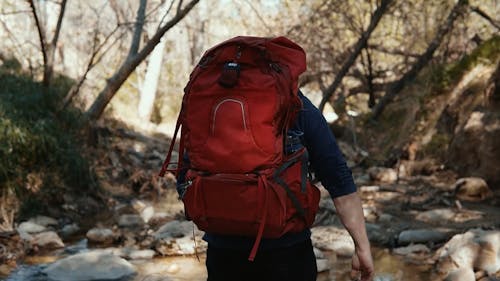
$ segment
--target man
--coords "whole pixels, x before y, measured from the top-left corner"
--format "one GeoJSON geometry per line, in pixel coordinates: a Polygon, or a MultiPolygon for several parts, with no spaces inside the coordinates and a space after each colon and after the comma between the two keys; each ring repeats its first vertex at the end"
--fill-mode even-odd
{"type": "MultiPolygon", "coordinates": [[[[369,281],[373,279],[374,270],[369,241],[366,232],[362,207],[350,169],[348,168],[334,137],[321,113],[303,94],[299,93],[303,106],[291,131],[299,132],[301,143],[307,148],[312,169],[322,184],[328,191],[332,198],[336,207],[339,218],[354,240],[355,250],[352,260],[352,276],[362,281],[369,281]]],[[[206,263],[208,274],[208,281],[238,280],[309,281],[316,280],[317,272],[316,261],[310,237],[311,231],[307,229],[297,233],[288,233],[277,239],[262,239],[256,258],[253,262],[248,261],[248,253],[256,239],[249,237],[231,236],[206,233],[203,238],[208,244],[206,263]]],[[[184,176],[181,172],[178,181],[181,185],[184,181],[184,176]]]]}

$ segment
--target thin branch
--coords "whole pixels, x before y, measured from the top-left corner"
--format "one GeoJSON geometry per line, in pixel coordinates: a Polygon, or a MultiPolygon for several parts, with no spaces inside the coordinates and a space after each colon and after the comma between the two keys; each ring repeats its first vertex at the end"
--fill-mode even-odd
{"type": "Polygon", "coordinates": [[[46,40],[45,31],[42,26],[33,0],[28,0],[28,1],[30,5],[32,14],[34,18],[36,27],[38,32],[40,43],[40,45],[42,52],[43,57],[44,65],[46,65],[48,58],[47,59],[46,44],[46,40]]]}
{"type": "Polygon", "coordinates": [[[62,0],[61,5],[59,16],[57,22],[54,36],[51,43],[52,48],[55,49],[59,36],[62,25],[62,21],[64,16],[67,0],[62,0]]]}
{"type": "Polygon", "coordinates": [[[33,11],[29,10],[21,10],[17,11],[3,12],[1,12],[0,15],[5,16],[21,14],[27,13],[31,13],[33,11]]]}
{"type": "Polygon", "coordinates": [[[474,6],[475,7],[471,7],[471,11],[472,11],[476,13],[485,19],[489,22],[498,30],[500,30],[500,23],[496,20],[490,17],[487,13],[483,11],[478,7],[474,6]]]}
{"type": "Polygon", "coordinates": [[[272,28],[265,22],[264,18],[263,18],[255,7],[250,0],[245,0],[245,1],[250,7],[257,17],[258,19],[263,25],[267,30],[269,32],[273,31],[272,30],[272,28]]]}
{"type": "Polygon", "coordinates": [[[92,53],[90,57],[85,70],[78,80],[76,84],[72,86],[68,93],[63,100],[61,110],[60,108],[60,112],[69,106],[74,98],[79,92],[89,73],[93,68],[96,65],[104,58],[104,56],[118,40],[124,36],[126,32],[125,31],[112,42],[105,50],[101,52],[101,51],[116,31],[118,31],[121,25],[117,25],[113,31],[104,39],[102,43],[97,46],[98,38],[97,40],[98,33],[95,29],[92,49],[92,53]]]}
{"type": "Polygon", "coordinates": [[[380,45],[368,44],[368,48],[375,51],[381,52],[386,54],[402,56],[407,57],[417,58],[421,55],[418,54],[410,53],[406,51],[402,50],[394,49],[390,49],[380,45]]]}

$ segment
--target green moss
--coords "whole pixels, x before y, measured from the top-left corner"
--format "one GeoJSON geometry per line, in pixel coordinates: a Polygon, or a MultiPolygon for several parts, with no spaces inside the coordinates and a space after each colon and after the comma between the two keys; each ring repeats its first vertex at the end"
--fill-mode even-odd
{"type": "Polygon", "coordinates": [[[433,88],[433,92],[436,93],[444,92],[444,90],[455,84],[462,76],[464,74],[478,64],[486,61],[494,64],[500,57],[500,36],[495,36],[486,41],[478,47],[470,54],[463,57],[456,62],[446,65],[435,65],[431,67],[430,77],[433,88]]]}

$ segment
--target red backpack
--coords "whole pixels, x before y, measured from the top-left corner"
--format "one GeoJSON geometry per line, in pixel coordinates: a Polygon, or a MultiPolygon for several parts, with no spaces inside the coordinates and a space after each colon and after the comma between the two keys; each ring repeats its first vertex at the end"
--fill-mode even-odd
{"type": "Polygon", "coordinates": [[[288,232],[299,232],[312,225],[318,208],[319,192],[307,179],[307,152],[304,147],[292,153],[286,153],[284,148],[287,144],[287,133],[301,107],[301,102],[298,96],[298,77],[306,68],[305,54],[302,48],[286,38],[235,37],[216,46],[206,52],[192,73],[185,89],[182,106],[171,145],[159,176],[168,171],[178,174],[181,169],[188,168],[181,198],[184,203],[186,215],[203,231],[216,234],[251,236],[256,238],[249,260],[253,260],[262,237],[277,238],[288,232]],[[168,169],[177,133],[182,126],[179,148],[179,160],[175,169],[168,169]],[[187,153],[190,165],[183,168],[183,156],[187,153]]]}

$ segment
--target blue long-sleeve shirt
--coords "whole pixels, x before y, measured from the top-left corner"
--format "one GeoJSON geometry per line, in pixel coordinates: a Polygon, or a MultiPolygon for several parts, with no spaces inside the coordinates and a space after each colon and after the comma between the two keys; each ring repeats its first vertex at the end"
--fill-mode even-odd
{"type": "MultiPolygon", "coordinates": [[[[310,165],[317,178],[328,191],[332,199],[341,196],[355,192],[356,188],[351,171],[348,167],[345,160],[327,123],[320,111],[313,105],[309,99],[299,92],[299,96],[302,100],[303,106],[298,115],[295,123],[291,130],[302,132],[301,142],[308,149],[310,165]]],[[[202,238],[212,246],[222,248],[246,249],[250,250],[256,240],[250,237],[232,236],[207,233],[202,238]]],[[[290,246],[303,241],[310,237],[310,229],[303,230],[305,231],[294,233],[288,233],[277,239],[262,239],[259,247],[262,250],[290,246]]],[[[181,173],[178,182],[183,182],[184,177],[181,173]]]]}

